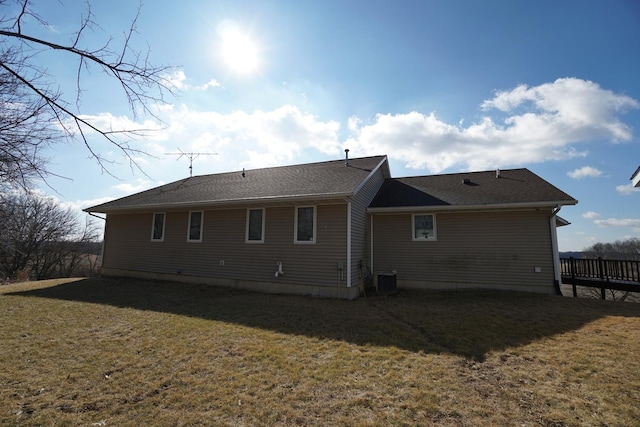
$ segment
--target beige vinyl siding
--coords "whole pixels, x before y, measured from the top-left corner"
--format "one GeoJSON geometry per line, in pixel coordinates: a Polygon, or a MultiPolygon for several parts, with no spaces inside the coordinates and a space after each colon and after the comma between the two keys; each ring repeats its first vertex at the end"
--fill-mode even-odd
{"type": "Polygon", "coordinates": [[[437,241],[412,241],[411,228],[411,213],[386,215],[378,214],[374,215],[374,267],[377,272],[397,271],[398,286],[434,288],[462,288],[471,287],[507,289],[550,293],[554,291],[553,259],[549,217],[551,210],[529,210],[531,211],[443,212],[436,212],[437,241]],[[538,266],[541,272],[534,272],[538,266]]]}
{"type": "Polygon", "coordinates": [[[351,272],[352,286],[358,286],[360,281],[360,274],[358,266],[358,262],[362,260],[363,266],[363,274],[368,273],[365,267],[370,266],[369,254],[370,248],[370,223],[369,216],[366,211],[371,202],[384,182],[383,168],[379,168],[376,172],[357,193],[353,198],[351,204],[351,233],[352,237],[351,248],[352,269],[351,272]]]}
{"type": "Polygon", "coordinates": [[[204,210],[204,219],[202,243],[187,242],[188,211],[166,212],[165,237],[163,242],[151,242],[150,237],[152,213],[109,215],[107,219],[108,245],[105,250],[104,264],[106,268],[114,269],[210,277],[233,280],[298,284],[321,286],[336,286],[339,280],[337,261],[346,265],[346,203],[326,205],[317,205],[317,239],[315,244],[305,245],[294,245],[294,206],[278,207],[265,207],[265,235],[263,244],[249,244],[245,242],[247,208],[216,210],[204,210]],[[276,278],[277,262],[282,262],[284,274],[276,278]]]}

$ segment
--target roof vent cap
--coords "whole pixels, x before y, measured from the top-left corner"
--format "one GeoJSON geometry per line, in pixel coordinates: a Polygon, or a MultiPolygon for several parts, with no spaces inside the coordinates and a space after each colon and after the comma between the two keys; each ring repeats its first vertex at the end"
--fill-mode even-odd
{"type": "Polygon", "coordinates": [[[344,152],[345,150],[345,166],[350,166],[349,161],[348,152],[349,154],[349,149],[345,149],[344,152]]]}
{"type": "Polygon", "coordinates": [[[471,180],[468,178],[463,178],[462,182],[464,183],[462,184],[469,185],[471,184],[471,180]]]}
{"type": "Polygon", "coordinates": [[[501,178],[501,172],[499,168],[497,169],[496,170],[496,178],[501,178]]]}

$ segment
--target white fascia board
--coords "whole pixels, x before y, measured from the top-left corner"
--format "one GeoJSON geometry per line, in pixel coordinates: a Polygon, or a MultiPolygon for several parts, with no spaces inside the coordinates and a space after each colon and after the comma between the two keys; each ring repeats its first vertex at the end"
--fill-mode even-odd
{"type": "Polygon", "coordinates": [[[194,202],[166,203],[162,204],[155,204],[99,209],[92,207],[83,209],[84,212],[107,213],[145,212],[152,210],[184,209],[188,208],[217,207],[225,207],[236,206],[243,207],[249,204],[254,205],[261,204],[284,203],[297,204],[307,202],[345,199],[353,195],[350,193],[331,193],[333,194],[313,195],[307,195],[285,196],[244,199],[220,200],[209,200],[194,202]]]}
{"type": "Polygon", "coordinates": [[[500,210],[521,209],[544,208],[548,208],[552,209],[558,206],[571,205],[577,204],[577,200],[571,201],[555,201],[528,203],[495,204],[479,205],[446,205],[424,206],[389,207],[368,208],[367,213],[393,213],[427,211],[461,211],[500,210]]]}

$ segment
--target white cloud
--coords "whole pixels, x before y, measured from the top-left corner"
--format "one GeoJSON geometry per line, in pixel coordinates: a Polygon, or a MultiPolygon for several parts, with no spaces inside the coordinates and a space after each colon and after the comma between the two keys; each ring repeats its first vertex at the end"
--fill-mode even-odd
{"type": "Polygon", "coordinates": [[[58,201],[59,205],[65,208],[70,208],[77,211],[81,214],[86,214],[81,210],[104,203],[105,203],[114,199],[113,197],[103,197],[99,198],[82,200],[68,201],[64,202],[58,201]]]}
{"type": "MultiPolygon", "coordinates": [[[[499,91],[493,99],[485,101],[482,106],[484,110],[494,108],[509,113],[514,112],[518,107],[530,105],[536,116],[545,119],[552,119],[551,123],[544,119],[545,125],[553,124],[562,133],[569,135],[584,134],[588,131],[596,133],[592,137],[616,140],[629,140],[631,136],[631,129],[616,118],[616,113],[622,112],[632,108],[639,108],[640,104],[636,100],[624,95],[618,95],[610,91],[601,89],[599,85],[593,82],[575,78],[561,78],[552,83],[548,83],[533,87],[522,85],[510,91],[499,91]]],[[[507,119],[516,122],[531,113],[524,114],[507,119]]]]}
{"type": "MultiPolygon", "coordinates": [[[[268,111],[258,110],[251,112],[237,111],[225,114],[211,111],[197,111],[183,105],[165,105],[157,110],[164,123],[160,124],[150,121],[138,123],[124,116],[119,117],[106,113],[94,116],[85,116],[91,122],[114,130],[144,129],[142,137],[130,145],[153,157],[140,156],[134,152],[131,157],[152,176],[158,175],[152,169],[163,167],[162,159],[168,160],[167,153],[176,151],[218,153],[211,161],[226,165],[227,170],[231,167],[265,167],[290,163],[305,150],[314,149],[325,155],[338,156],[342,151],[342,144],[339,139],[340,123],[332,120],[322,121],[312,114],[306,113],[291,105],[285,105],[268,111]]],[[[105,158],[115,159],[123,153],[116,151],[111,153],[114,147],[98,138],[96,144],[105,158]]],[[[122,191],[136,190],[137,185],[123,184],[122,191]]]]}
{"type": "Polygon", "coordinates": [[[590,141],[607,140],[614,142],[627,141],[632,138],[632,130],[618,119],[619,115],[629,109],[640,108],[640,104],[632,98],[602,89],[595,83],[575,78],[565,78],[535,87],[519,86],[509,91],[497,92],[493,98],[484,102],[481,107],[485,111],[497,110],[508,115],[501,122],[488,115],[464,128],[460,121],[457,125],[448,124],[436,117],[435,113],[378,114],[373,123],[364,125],[355,118],[349,119],[349,127],[354,136],[344,144],[356,152],[370,155],[377,154],[387,154],[413,168],[427,168],[435,173],[454,166],[465,166],[471,169],[484,169],[587,156],[587,151],[578,149],[573,145],[590,141]]]}
{"type": "Polygon", "coordinates": [[[133,182],[129,182],[118,184],[113,186],[113,188],[123,193],[129,194],[139,192],[156,186],[161,184],[159,184],[151,181],[147,179],[141,179],[139,178],[133,182]]]}
{"type": "Polygon", "coordinates": [[[196,89],[202,91],[204,91],[210,88],[215,88],[222,87],[220,83],[215,79],[211,79],[210,81],[201,86],[197,86],[196,89]]]}
{"type": "Polygon", "coordinates": [[[186,76],[183,70],[178,70],[171,73],[167,73],[162,76],[164,81],[167,86],[180,90],[184,90],[188,88],[186,81],[186,76]]]}
{"type": "Polygon", "coordinates": [[[595,219],[600,218],[600,214],[597,213],[592,211],[588,211],[582,215],[583,218],[590,219],[595,219]]]}
{"type": "MultiPolygon", "coordinates": [[[[331,156],[340,156],[344,146],[355,156],[387,154],[391,159],[403,161],[410,168],[426,168],[436,173],[449,168],[488,169],[587,156],[586,149],[578,145],[591,141],[626,141],[632,137],[631,129],[618,119],[626,109],[640,108],[640,104],[632,98],[605,90],[592,82],[574,78],[566,78],[534,87],[522,85],[509,91],[497,92],[494,97],[480,104],[485,116],[465,127],[463,120],[451,125],[432,113],[411,112],[400,114],[378,114],[372,122],[365,123],[358,117],[348,117],[345,127],[350,136],[344,141],[340,140],[340,123],[333,120],[323,120],[292,105],[286,104],[271,110],[237,111],[228,113],[194,110],[184,105],[163,105],[156,110],[164,122],[163,126],[150,121],[137,123],[127,118],[103,114],[90,118],[97,123],[115,129],[150,129],[141,143],[142,150],[158,157],[173,151],[219,153],[209,161],[209,172],[213,164],[224,165],[225,171],[232,167],[264,167],[295,162],[309,149],[331,156]]],[[[575,178],[599,176],[603,173],[589,165],[568,173],[575,178]]],[[[168,165],[154,160],[151,165],[144,164],[145,170],[154,176],[152,169],[168,165]]],[[[184,73],[180,72],[174,77],[177,82],[185,82],[184,73]]],[[[619,187],[618,192],[629,192],[626,187],[619,187]]]]}
{"type": "Polygon", "coordinates": [[[627,184],[623,185],[620,185],[616,187],[616,191],[621,194],[624,195],[629,195],[636,192],[640,192],[640,188],[636,188],[631,184],[627,184]]]}
{"type": "Polygon", "coordinates": [[[348,128],[349,130],[357,133],[362,123],[362,120],[357,117],[353,116],[348,119],[348,128]]]}
{"type": "Polygon", "coordinates": [[[240,164],[245,167],[262,167],[291,162],[302,150],[310,148],[329,155],[338,155],[342,149],[338,134],[341,125],[335,121],[320,121],[313,115],[301,112],[297,107],[285,105],[270,111],[257,110],[251,113],[238,111],[227,114],[192,110],[184,106],[164,111],[167,127],[152,137],[156,143],[160,141],[184,141],[178,147],[184,151],[205,152],[218,152],[220,161],[231,158],[238,159],[240,164]]]}
{"type": "Polygon", "coordinates": [[[588,177],[597,177],[602,175],[602,171],[599,170],[590,166],[584,166],[584,167],[576,169],[567,173],[568,176],[574,179],[580,179],[588,177]]]}
{"type": "Polygon", "coordinates": [[[609,218],[602,220],[595,220],[594,223],[601,227],[640,227],[640,219],[629,219],[609,218]]]}

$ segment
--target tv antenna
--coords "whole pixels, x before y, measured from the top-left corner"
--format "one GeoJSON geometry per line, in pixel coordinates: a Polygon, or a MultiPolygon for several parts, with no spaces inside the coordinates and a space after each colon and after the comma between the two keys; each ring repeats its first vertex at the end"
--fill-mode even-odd
{"type": "Polygon", "coordinates": [[[174,155],[178,156],[176,160],[179,160],[180,158],[185,157],[189,159],[189,169],[190,177],[192,177],[193,167],[193,161],[200,156],[205,155],[216,155],[219,153],[191,152],[185,152],[178,148],[179,152],[167,153],[165,154],[170,155],[174,155]]]}

